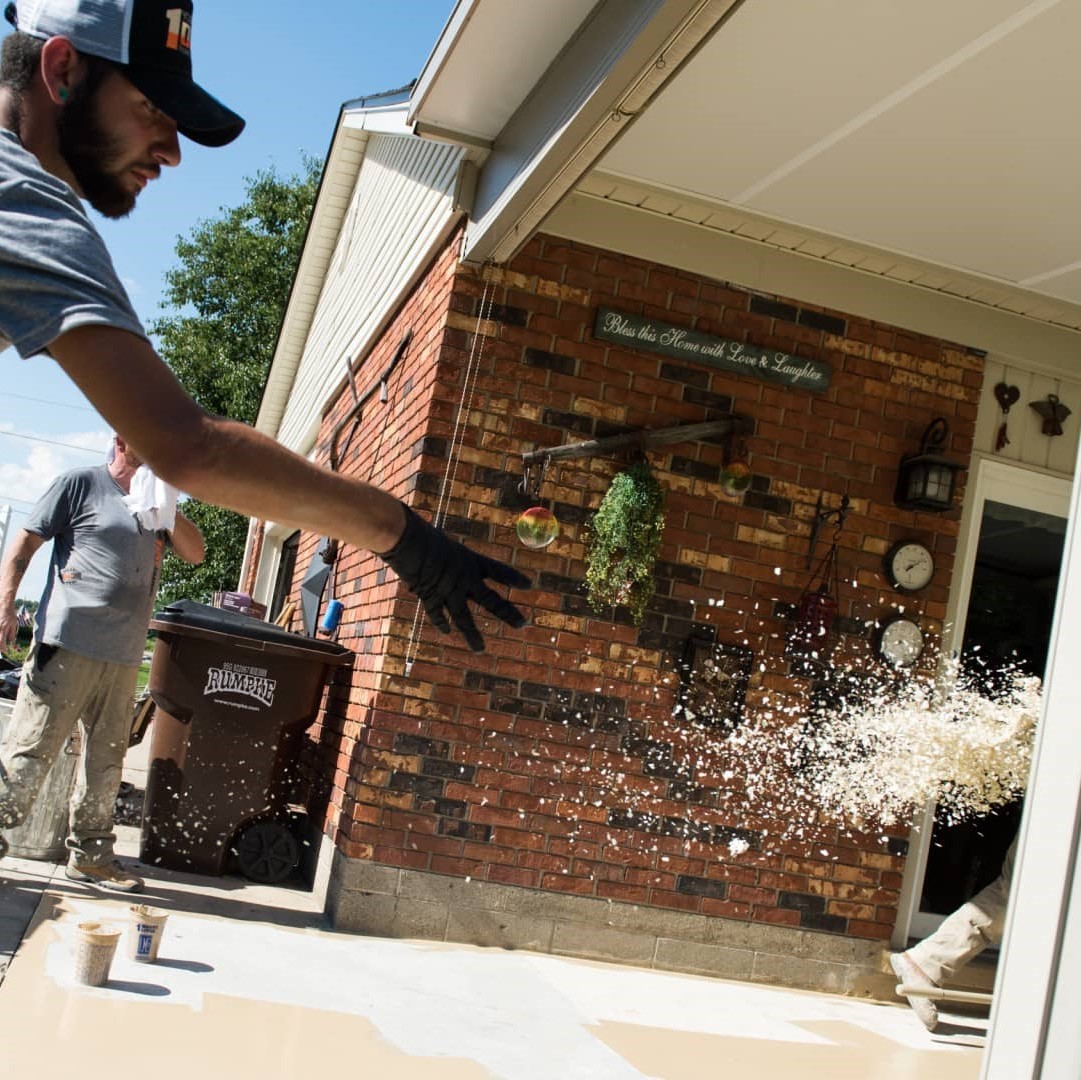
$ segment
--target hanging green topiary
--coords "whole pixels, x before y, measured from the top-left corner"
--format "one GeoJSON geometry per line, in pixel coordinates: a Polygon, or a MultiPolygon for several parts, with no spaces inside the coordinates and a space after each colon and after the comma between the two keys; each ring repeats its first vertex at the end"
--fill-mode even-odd
{"type": "Polygon", "coordinates": [[[588,601],[598,613],[613,605],[625,605],[630,608],[636,626],[641,624],[646,607],[655,592],[654,567],[664,526],[664,493],[646,461],[641,461],[615,476],[597,511],[590,522],[586,556],[588,601]]]}

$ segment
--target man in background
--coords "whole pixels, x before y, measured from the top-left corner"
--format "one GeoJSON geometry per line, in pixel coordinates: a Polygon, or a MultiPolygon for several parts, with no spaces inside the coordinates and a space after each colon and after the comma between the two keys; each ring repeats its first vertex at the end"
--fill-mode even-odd
{"type": "MultiPolygon", "coordinates": [[[[198,564],[204,557],[203,537],[196,526],[178,512],[171,530],[146,528],[129,497],[133,478],[142,462],[123,438],[115,436],[109,463],[62,474],[35,506],[0,567],[0,649],[10,643],[19,628],[14,598],[33,554],[48,540],[54,542],[49,574],[36,617],[33,643],[25,665],[9,728],[0,747],[0,829],[18,826],[29,815],[40,787],[78,722],[82,728],[81,755],[70,807],[67,878],[115,891],[133,892],[142,888],[142,880],[122,867],[114,855],[113,815],[132,722],[134,693],[166,543],[185,561],[198,564]]],[[[8,847],[0,834],[0,858],[8,847]]]]}

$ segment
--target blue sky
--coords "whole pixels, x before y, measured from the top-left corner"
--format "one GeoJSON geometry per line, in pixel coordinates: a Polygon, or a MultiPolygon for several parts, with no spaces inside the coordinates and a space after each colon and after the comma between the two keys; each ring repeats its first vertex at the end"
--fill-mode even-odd
{"type": "MultiPolygon", "coordinates": [[[[229,147],[211,150],[181,139],[183,161],[144,190],[131,217],[110,223],[93,214],[139,315],[146,323],[158,316],[164,273],[175,263],[175,239],[243,199],[245,178],[268,166],[287,176],[299,171],[304,152],[322,159],[329,147],[340,106],[345,100],[403,86],[418,75],[454,6],[454,0],[311,0],[306,4],[273,0],[196,0],[193,25],[193,55],[196,80],[247,120],[247,130],[229,147]]],[[[12,530],[18,530],[24,514],[60,471],[101,461],[110,431],[52,360],[42,356],[24,362],[10,349],[0,354],[0,441],[0,504],[13,507],[12,530]],[[85,450],[51,445],[59,441],[85,450]]],[[[44,583],[49,545],[44,545],[25,576],[18,596],[37,599],[44,583]]]]}

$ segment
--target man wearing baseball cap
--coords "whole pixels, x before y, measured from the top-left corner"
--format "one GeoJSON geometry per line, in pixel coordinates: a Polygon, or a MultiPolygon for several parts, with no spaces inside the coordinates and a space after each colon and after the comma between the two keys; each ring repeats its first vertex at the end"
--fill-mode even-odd
{"type": "Polygon", "coordinates": [[[207,414],[188,396],[150,344],[80,199],[109,217],[130,213],[144,187],[181,160],[179,133],[206,146],[225,146],[241,132],[244,121],[192,80],[192,5],[189,0],[18,0],[4,12],[17,29],[0,46],[0,345],[12,344],[25,360],[46,352],[64,369],[105,419],[160,478],[201,499],[249,515],[329,535],[379,554],[419,598],[436,628],[448,633],[453,623],[474,651],[485,647],[469,607],[471,601],[515,628],[525,623],[523,614],[487,582],[526,589],[530,579],[505,564],[475,553],[422,520],[388,492],[320,468],[245,425],[207,414]]]}

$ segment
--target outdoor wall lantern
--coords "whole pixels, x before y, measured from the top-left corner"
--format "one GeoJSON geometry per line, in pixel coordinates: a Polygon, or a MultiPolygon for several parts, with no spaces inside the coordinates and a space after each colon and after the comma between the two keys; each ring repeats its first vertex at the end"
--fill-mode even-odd
{"type": "Polygon", "coordinates": [[[903,508],[939,512],[951,509],[958,474],[965,468],[940,452],[948,437],[949,431],[946,419],[939,417],[931,422],[923,433],[918,454],[902,456],[894,499],[895,504],[903,508]]]}

